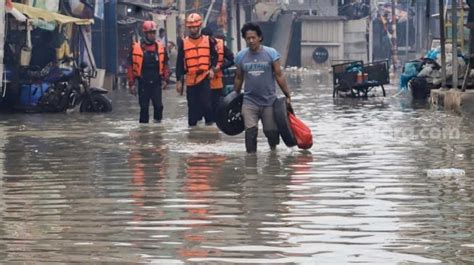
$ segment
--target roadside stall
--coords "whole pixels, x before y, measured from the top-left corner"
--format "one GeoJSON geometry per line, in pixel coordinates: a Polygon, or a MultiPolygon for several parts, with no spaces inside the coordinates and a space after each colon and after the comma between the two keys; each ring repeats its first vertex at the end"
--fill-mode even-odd
{"type": "Polygon", "coordinates": [[[52,111],[63,111],[81,104],[81,111],[111,111],[110,100],[103,95],[107,92],[102,89],[90,88],[90,79],[95,77],[96,70],[93,64],[89,66],[84,63],[92,61],[92,51],[84,37],[83,26],[93,23],[92,19],[80,19],[17,3],[13,3],[13,8],[6,20],[5,67],[6,79],[8,83],[3,98],[3,106],[11,110],[16,110],[37,112],[52,111]],[[90,59],[84,61],[84,56],[90,59]],[[24,17],[17,15],[22,13],[24,17]]]}

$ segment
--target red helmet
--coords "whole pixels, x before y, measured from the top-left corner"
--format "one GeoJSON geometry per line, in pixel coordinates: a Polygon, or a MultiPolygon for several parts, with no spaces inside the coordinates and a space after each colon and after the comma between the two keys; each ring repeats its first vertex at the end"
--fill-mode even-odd
{"type": "Polygon", "coordinates": [[[157,31],[155,30],[157,30],[157,26],[155,22],[153,21],[145,21],[143,24],[143,28],[142,26],[143,32],[157,31]]]}
{"type": "Polygon", "coordinates": [[[202,19],[201,15],[200,15],[196,13],[192,13],[187,17],[186,22],[186,27],[200,27],[202,24],[202,19]]]}

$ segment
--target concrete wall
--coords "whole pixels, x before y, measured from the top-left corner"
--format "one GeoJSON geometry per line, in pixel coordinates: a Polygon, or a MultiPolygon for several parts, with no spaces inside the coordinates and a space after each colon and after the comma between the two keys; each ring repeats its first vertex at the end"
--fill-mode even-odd
{"type": "Polygon", "coordinates": [[[339,60],[343,59],[344,53],[344,44],[343,40],[344,36],[344,22],[340,18],[330,17],[332,18],[318,17],[302,17],[301,57],[301,63],[303,67],[317,68],[326,67],[330,67],[331,63],[331,60],[339,60]],[[322,64],[318,64],[313,60],[312,55],[314,50],[319,47],[323,47],[327,49],[329,53],[329,57],[328,61],[322,64]]]}
{"type": "Polygon", "coordinates": [[[368,60],[367,47],[368,43],[366,33],[367,35],[368,18],[363,18],[365,19],[345,21],[344,24],[344,59],[357,60],[362,60],[366,62],[368,60]]]}

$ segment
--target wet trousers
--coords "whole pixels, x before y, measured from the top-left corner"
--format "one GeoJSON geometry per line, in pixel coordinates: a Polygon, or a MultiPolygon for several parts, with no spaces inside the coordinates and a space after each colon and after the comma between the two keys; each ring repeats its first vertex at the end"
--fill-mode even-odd
{"type": "Polygon", "coordinates": [[[211,95],[210,84],[210,80],[207,78],[200,83],[196,85],[187,87],[188,116],[188,126],[196,126],[198,121],[200,121],[204,117],[206,124],[213,124],[212,116],[211,95]]]}
{"type": "Polygon", "coordinates": [[[275,120],[273,110],[273,106],[257,106],[249,104],[244,104],[242,107],[242,115],[244,120],[245,130],[245,141],[246,149],[247,153],[255,153],[257,150],[258,124],[259,120],[261,120],[263,125],[263,131],[267,139],[269,145],[272,150],[276,148],[279,143],[279,134],[275,120]]]}
{"type": "Polygon", "coordinates": [[[138,94],[140,109],[140,116],[139,123],[149,123],[149,109],[150,101],[152,102],[154,110],[154,121],[161,122],[163,114],[162,92],[161,85],[161,80],[157,79],[159,80],[153,81],[146,81],[140,80],[138,87],[138,94]]]}
{"type": "Polygon", "coordinates": [[[212,117],[212,121],[214,122],[216,121],[217,113],[217,109],[220,99],[222,96],[222,89],[211,89],[211,99],[212,117]]]}

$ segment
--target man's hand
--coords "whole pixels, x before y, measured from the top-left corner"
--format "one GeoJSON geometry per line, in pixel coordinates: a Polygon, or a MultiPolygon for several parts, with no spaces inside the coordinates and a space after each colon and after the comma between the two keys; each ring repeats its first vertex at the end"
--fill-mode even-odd
{"type": "Polygon", "coordinates": [[[168,85],[168,82],[164,81],[162,81],[161,84],[163,90],[166,90],[168,85]]]}
{"type": "Polygon", "coordinates": [[[179,95],[183,95],[183,85],[181,81],[177,81],[176,84],[176,90],[179,95]]]}
{"type": "Polygon", "coordinates": [[[287,110],[292,113],[294,113],[292,108],[291,101],[291,96],[287,96],[286,98],[286,102],[287,110]]]}
{"type": "Polygon", "coordinates": [[[137,90],[135,84],[129,83],[129,90],[130,94],[134,95],[135,97],[137,94],[137,90]]]}
{"type": "Polygon", "coordinates": [[[213,69],[210,69],[209,72],[209,78],[212,79],[214,78],[215,74],[213,69]]]}

